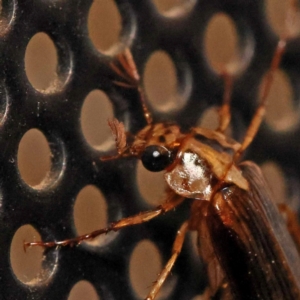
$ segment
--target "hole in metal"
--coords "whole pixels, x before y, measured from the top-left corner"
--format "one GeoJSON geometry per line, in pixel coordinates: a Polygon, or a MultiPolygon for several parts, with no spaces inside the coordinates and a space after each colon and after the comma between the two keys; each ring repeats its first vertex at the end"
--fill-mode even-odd
{"type": "Polygon", "coordinates": [[[162,204],[163,199],[164,199],[166,184],[164,177],[165,171],[159,172],[153,172],[149,171],[143,166],[140,160],[137,165],[137,184],[140,192],[146,202],[152,206],[156,206],[162,204]]]}
{"type": "Polygon", "coordinates": [[[103,1],[99,0],[95,0],[91,6],[89,13],[88,20],[88,25],[89,35],[95,47],[102,52],[110,50],[118,44],[121,28],[121,17],[117,7],[114,1],[110,0],[103,1]]]}
{"type": "Polygon", "coordinates": [[[285,32],[286,28],[285,29],[286,24],[286,20],[287,12],[289,5],[289,1],[282,1],[266,0],[265,2],[266,12],[267,18],[271,27],[275,31],[278,36],[282,36],[285,32]]]}
{"type": "MultiPolygon", "coordinates": [[[[215,130],[218,128],[220,119],[218,109],[219,111],[220,107],[212,106],[205,110],[201,116],[198,122],[197,121],[197,126],[208,129],[215,130]]],[[[230,123],[225,131],[225,133],[227,136],[231,136],[233,131],[232,132],[232,127],[231,123],[230,123]]]]}
{"type": "Polygon", "coordinates": [[[206,109],[201,116],[199,121],[197,123],[198,126],[200,127],[214,130],[218,128],[219,124],[219,119],[218,108],[216,107],[209,107],[211,108],[206,109]]]}
{"type": "MultiPolygon", "coordinates": [[[[93,185],[88,185],[81,190],[77,196],[74,207],[74,219],[77,235],[81,235],[86,234],[99,229],[103,228],[107,226],[107,208],[106,201],[104,197],[98,188],[93,185]]],[[[102,244],[107,241],[111,234],[106,235],[104,234],[90,241],[87,241],[88,244],[93,245],[97,245],[102,244]]]]}
{"type": "Polygon", "coordinates": [[[25,252],[23,248],[23,241],[41,240],[39,233],[30,225],[22,226],[16,231],[12,240],[10,251],[10,260],[12,269],[17,279],[24,283],[28,284],[33,285],[37,284],[48,279],[51,273],[43,268],[43,264],[42,263],[44,258],[43,253],[44,249],[41,247],[34,247],[30,248],[25,252]]]}
{"type": "Polygon", "coordinates": [[[23,180],[29,185],[34,188],[40,188],[40,185],[44,179],[45,180],[51,169],[51,153],[48,142],[43,133],[37,129],[29,129],[23,136],[19,144],[17,159],[17,163],[20,174],[23,180]]]}
{"type": "Polygon", "coordinates": [[[30,40],[27,46],[25,56],[25,71],[28,79],[32,86],[36,89],[42,92],[48,92],[57,86],[58,77],[56,72],[57,66],[58,61],[56,48],[52,40],[46,33],[41,32],[34,35],[30,40]]]}
{"type": "Polygon", "coordinates": [[[144,76],[144,86],[147,97],[150,103],[153,108],[159,111],[164,112],[176,111],[181,109],[185,103],[183,96],[179,93],[178,89],[178,85],[175,66],[171,58],[166,52],[162,51],[157,51],[152,54],[147,62],[145,69],[144,76]]]}
{"type": "Polygon", "coordinates": [[[192,300],[206,300],[210,298],[208,298],[209,296],[209,292],[204,292],[204,294],[202,295],[198,295],[192,298],[192,300]]]}
{"type": "Polygon", "coordinates": [[[81,280],[74,285],[68,297],[68,300],[80,300],[84,299],[93,300],[100,300],[100,298],[97,293],[95,289],[91,283],[85,280],[81,280]]]}
{"type": "Polygon", "coordinates": [[[238,42],[238,36],[235,23],[233,21],[229,16],[223,13],[217,13],[212,17],[207,26],[205,36],[204,43],[205,55],[210,65],[214,71],[219,72],[223,71],[226,67],[226,70],[232,70],[233,72],[240,68],[241,62],[239,53],[238,42]]]}
{"type": "Polygon", "coordinates": [[[130,279],[132,286],[134,290],[137,294],[139,298],[144,299],[150,291],[151,285],[157,278],[160,271],[161,271],[162,267],[161,257],[159,251],[155,245],[155,244],[148,240],[144,240],[137,244],[134,250],[130,259],[130,279]]]}
{"type": "MultiPolygon", "coordinates": [[[[274,130],[278,131],[282,131],[289,130],[293,128],[298,124],[299,116],[299,109],[294,107],[293,98],[293,92],[292,87],[287,76],[284,72],[280,71],[276,71],[273,78],[273,82],[271,86],[270,92],[268,96],[266,114],[265,119],[268,125],[274,130]]],[[[262,82],[261,87],[261,92],[264,84],[262,82]]]]}
{"type": "Polygon", "coordinates": [[[179,17],[186,14],[191,11],[194,7],[197,1],[198,0],[153,0],[153,2],[160,13],[168,17],[179,17]]]}
{"type": "Polygon", "coordinates": [[[81,126],[83,134],[87,142],[92,146],[98,149],[103,148],[114,145],[114,140],[111,132],[108,125],[107,120],[113,118],[113,111],[111,102],[105,93],[99,90],[95,90],[90,92],[85,99],[81,112],[81,126]]]}

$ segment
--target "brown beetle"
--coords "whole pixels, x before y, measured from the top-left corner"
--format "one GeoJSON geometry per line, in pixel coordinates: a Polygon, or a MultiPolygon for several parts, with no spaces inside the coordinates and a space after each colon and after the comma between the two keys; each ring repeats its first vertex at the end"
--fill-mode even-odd
{"type": "MultiPolygon", "coordinates": [[[[126,88],[136,88],[139,92],[147,125],[135,135],[133,141],[129,142],[123,124],[116,119],[108,121],[115,139],[118,154],[101,158],[105,161],[125,157],[136,157],[141,160],[146,169],[155,172],[165,170],[165,179],[168,186],[166,198],[162,204],[154,209],[131,217],[125,218],[111,224],[106,228],[78,237],[62,241],[25,243],[25,247],[32,246],[52,247],[78,244],[85,240],[92,239],[101,234],[148,221],[175,208],[187,198],[194,199],[192,206],[190,219],[183,223],[178,232],[174,243],[171,257],[162,271],[147,298],[149,300],[155,298],[180,253],[187,231],[194,230],[198,232],[199,242],[199,252],[206,264],[209,281],[209,297],[217,296],[222,299],[300,299],[300,260],[297,247],[291,237],[283,219],[272,201],[259,167],[252,162],[239,163],[240,158],[255,136],[264,116],[267,97],[275,70],[277,70],[286,45],[286,38],[279,40],[265,83],[261,101],[241,144],[227,137],[224,133],[230,122],[230,98],[232,82],[232,76],[225,71],[222,75],[225,81],[225,90],[223,104],[220,110],[220,120],[219,127],[216,131],[200,128],[193,128],[187,133],[182,133],[178,125],[170,123],[154,123],[145,103],[139,75],[129,49],[119,56],[117,62],[110,66],[121,79],[115,83],[126,88]]],[[[293,214],[285,207],[280,207],[288,214],[288,221],[293,220],[293,214]]],[[[293,232],[297,232],[297,223],[292,221],[293,232]]],[[[294,233],[294,241],[299,237],[294,233]]]]}

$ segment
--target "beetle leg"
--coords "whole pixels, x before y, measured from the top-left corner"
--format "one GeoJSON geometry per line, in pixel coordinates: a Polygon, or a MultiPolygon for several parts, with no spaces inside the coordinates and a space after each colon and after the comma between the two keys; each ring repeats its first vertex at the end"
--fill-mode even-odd
{"type": "Polygon", "coordinates": [[[230,104],[232,95],[233,81],[233,77],[230,73],[225,70],[220,74],[223,78],[224,82],[224,88],[223,101],[222,105],[219,110],[219,125],[217,131],[224,133],[230,123],[231,117],[230,104]]]}
{"type": "Polygon", "coordinates": [[[256,135],[259,128],[265,115],[267,100],[273,81],[274,74],[276,70],[278,70],[280,64],[284,53],[286,48],[286,44],[288,39],[293,37],[298,34],[299,28],[299,7],[296,0],[290,0],[285,22],[285,32],[279,40],[272,59],[270,67],[264,79],[263,88],[260,103],[252,119],[240,148],[234,155],[234,160],[236,163],[243,153],[250,144],[256,135]]]}
{"type": "Polygon", "coordinates": [[[289,207],[288,205],[284,203],[281,203],[277,205],[280,212],[281,212],[284,218],[289,232],[300,254],[300,227],[297,216],[289,207]]]}
{"type": "Polygon", "coordinates": [[[278,69],[284,52],[286,47],[286,39],[281,39],[278,43],[271,64],[271,66],[265,77],[264,81],[263,90],[259,105],[254,115],[248,128],[241,146],[234,156],[235,163],[240,158],[243,153],[253,140],[256,135],[258,130],[265,115],[267,100],[273,80],[274,73],[278,69]]]}
{"type": "Polygon", "coordinates": [[[187,221],[182,224],[182,225],[178,231],[177,234],[176,238],[173,245],[172,251],[172,255],[171,257],[163,269],[154,285],[146,299],[147,300],[154,300],[157,294],[161,288],[166,279],[175,263],[181,251],[185,236],[188,230],[188,221],[187,221]]]}
{"type": "Polygon", "coordinates": [[[158,216],[171,210],[183,202],[184,198],[174,193],[170,190],[168,193],[167,197],[163,204],[151,210],[143,212],[133,216],[121,219],[121,220],[111,223],[108,227],[97,230],[90,233],[86,234],[73,238],[60,241],[46,242],[41,241],[33,242],[24,242],[24,249],[33,246],[39,246],[47,248],[50,248],[58,246],[73,246],[78,245],[82,242],[87,240],[91,240],[102,234],[106,234],[111,231],[117,231],[123,228],[134,225],[141,224],[150,220],[158,216]]]}

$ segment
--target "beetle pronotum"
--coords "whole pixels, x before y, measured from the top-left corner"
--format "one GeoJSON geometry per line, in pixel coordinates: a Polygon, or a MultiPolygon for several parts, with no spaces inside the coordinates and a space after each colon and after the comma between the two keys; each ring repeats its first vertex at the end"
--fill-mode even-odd
{"type": "MultiPolygon", "coordinates": [[[[85,240],[92,239],[102,234],[148,221],[175,208],[187,198],[195,199],[192,205],[190,219],[182,224],[175,239],[171,257],[157,279],[147,298],[154,299],[172,268],[181,250],[187,230],[197,230],[199,238],[199,251],[207,266],[210,288],[210,297],[218,294],[221,299],[300,299],[300,260],[295,245],[290,237],[278,211],[270,199],[265,182],[258,167],[252,162],[237,163],[255,136],[264,116],[267,97],[275,70],[277,70],[286,45],[286,37],[279,41],[266,77],[263,92],[260,103],[241,144],[228,138],[224,133],[230,122],[230,98],[233,76],[226,72],[222,74],[225,81],[225,89],[222,106],[220,110],[220,120],[218,129],[214,131],[202,128],[193,128],[187,133],[182,133],[178,125],[170,123],[154,123],[144,100],[144,94],[140,84],[140,78],[129,50],[118,56],[117,62],[110,65],[120,79],[116,84],[125,88],[136,88],[139,93],[147,126],[137,133],[131,143],[128,139],[123,124],[115,119],[108,122],[116,141],[117,155],[102,157],[102,161],[131,156],[139,158],[147,169],[154,172],[165,170],[165,179],[168,186],[163,203],[156,208],[112,223],[107,227],[82,236],[62,241],[25,243],[25,247],[32,246],[54,247],[78,244],[85,240]]],[[[292,220],[292,213],[285,207],[280,207],[289,214],[288,220],[292,220]]],[[[295,221],[292,226],[297,226],[295,221]]]]}

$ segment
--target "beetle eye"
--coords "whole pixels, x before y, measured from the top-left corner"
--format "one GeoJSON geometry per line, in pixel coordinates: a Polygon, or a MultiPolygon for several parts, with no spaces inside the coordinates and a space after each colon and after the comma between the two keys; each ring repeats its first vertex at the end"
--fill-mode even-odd
{"type": "Polygon", "coordinates": [[[145,168],[150,171],[154,172],[158,172],[163,170],[169,165],[173,162],[173,157],[171,151],[170,151],[164,147],[155,145],[152,145],[145,148],[143,153],[141,157],[141,160],[145,168]]]}

